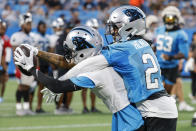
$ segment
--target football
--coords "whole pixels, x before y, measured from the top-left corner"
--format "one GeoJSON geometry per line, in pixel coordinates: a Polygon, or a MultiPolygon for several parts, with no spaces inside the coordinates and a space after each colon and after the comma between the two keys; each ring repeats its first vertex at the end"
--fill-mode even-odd
{"type": "MultiPolygon", "coordinates": [[[[22,45],[20,46],[19,46],[26,56],[29,57],[30,55],[30,50],[26,47],[22,45]]],[[[29,72],[25,70],[20,66],[19,65],[17,66],[20,71],[24,74],[28,76],[29,76],[33,75],[29,72]]],[[[37,60],[36,56],[33,56],[34,67],[38,66],[37,65],[37,60]]],[[[20,54],[19,51],[18,53],[20,54]]]]}

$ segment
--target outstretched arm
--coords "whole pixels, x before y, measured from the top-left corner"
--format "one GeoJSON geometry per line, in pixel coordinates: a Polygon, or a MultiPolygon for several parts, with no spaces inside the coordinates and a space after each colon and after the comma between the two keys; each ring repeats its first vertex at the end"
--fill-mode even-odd
{"type": "Polygon", "coordinates": [[[69,91],[76,91],[81,89],[81,88],[75,85],[72,81],[68,79],[63,81],[58,81],[60,80],[55,79],[52,77],[50,77],[46,75],[38,70],[34,68],[33,67],[30,71],[35,78],[37,80],[43,84],[50,90],[55,93],[63,93],[69,91]]]}
{"type": "Polygon", "coordinates": [[[65,57],[57,54],[56,54],[43,51],[38,50],[37,48],[27,44],[21,44],[31,50],[33,53],[35,55],[40,58],[46,60],[44,61],[48,61],[48,62],[57,66],[63,68],[69,69],[75,65],[75,64],[72,63],[74,62],[68,62],[63,58],[65,57]]]}
{"type": "Polygon", "coordinates": [[[56,54],[43,51],[40,51],[39,49],[37,56],[38,57],[47,61],[50,63],[51,63],[59,67],[68,69],[72,68],[75,64],[71,62],[70,63],[65,60],[64,58],[65,57],[57,54],[56,54]]]}

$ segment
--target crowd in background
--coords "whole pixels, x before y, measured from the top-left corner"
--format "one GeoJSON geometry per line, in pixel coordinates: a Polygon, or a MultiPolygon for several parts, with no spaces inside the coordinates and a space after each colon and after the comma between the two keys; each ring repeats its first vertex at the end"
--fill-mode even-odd
{"type": "MultiPolygon", "coordinates": [[[[196,0],[127,0],[123,1],[115,0],[38,0],[40,1],[34,0],[0,0],[0,11],[1,17],[7,21],[9,27],[8,31],[9,35],[14,32],[9,30],[18,28],[18,15],[27,12],[31,12],[33,16],[33,28],[35,28],[40,20],[44,20],[47,24],[47,25],[51,25],[52,21],[59,17],[63,17],[67,22],[72,21],[73,24],[83,24],[89,19],[93,17],[98,19],[100,24],[100,28],[103,28],[105,23],[108,16],[114,8],[122,4],[131,4],[140,7],[147,15],[152,14],[159,16],[162,9],[168,5],[174,5],[178,7],[181,11],[186,23],[185,27],[194,27],[196,24],[196,0]]],[[[48,34],[52,32],[48,30],[48,34]]]]}

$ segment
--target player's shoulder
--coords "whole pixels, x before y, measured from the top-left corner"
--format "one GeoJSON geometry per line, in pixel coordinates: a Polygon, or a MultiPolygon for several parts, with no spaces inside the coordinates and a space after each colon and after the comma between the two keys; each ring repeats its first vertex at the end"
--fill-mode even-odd
{"type": "Polygon", "coordinates": [[[165,31],[165,26],[160,26],[156,28],[155,32],[156,34],[161,33],[165,31]]]}
{"type": "Polygon", "coordinates": [[[179,30],[178,31],[178,36],[181,40],[182,39],[188,40],[188,36],[186,32],[182,29],[181,29],[179,30]]]}
{"type": "Polygon", "coordinates": [[[24,34],[20,31],[18,32],[16,32],[12,34],[11,38],[17,37],[21,35],[22,35],[24,34]]]}
{"type": "Polygon", "coordinates": [[[187,38],[187,33],[182,29],[181,28],[178,32],[178,34],[182,36],[186,36],[187,38]]]}
{"type": "Polygon", "coordinates": [[[30,32],[29,36],[35,39],[37,38],[37,40],[40,36],[40,34],[35,32],[30,32]]]}
{"type": "Polygon", "coordinates": [[[21,40],[23,37],[24,39],[24,33],[22,32],[15,32],[11,37],[10,41],[11,45],[17,46],[21,40]]]}

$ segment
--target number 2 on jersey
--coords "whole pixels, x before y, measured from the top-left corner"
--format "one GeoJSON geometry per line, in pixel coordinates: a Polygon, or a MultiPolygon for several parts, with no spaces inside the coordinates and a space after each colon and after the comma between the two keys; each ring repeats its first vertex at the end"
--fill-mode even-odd
{"type": "Polygon", "coordinates": [[[158,73],[158,68],[154,59],[152,55],[150,54],[143,54],[142,56],[142,60],[144,64],[149,64],[148,61],[149,59],[152,63],[153,67],[148,67],[145,71],[145,76],[147,89],[152,89],[159,88],[158,82],[158,78],[154,78],[154,81],[152,81],[152,74],[154,74],[158,73]]]}

